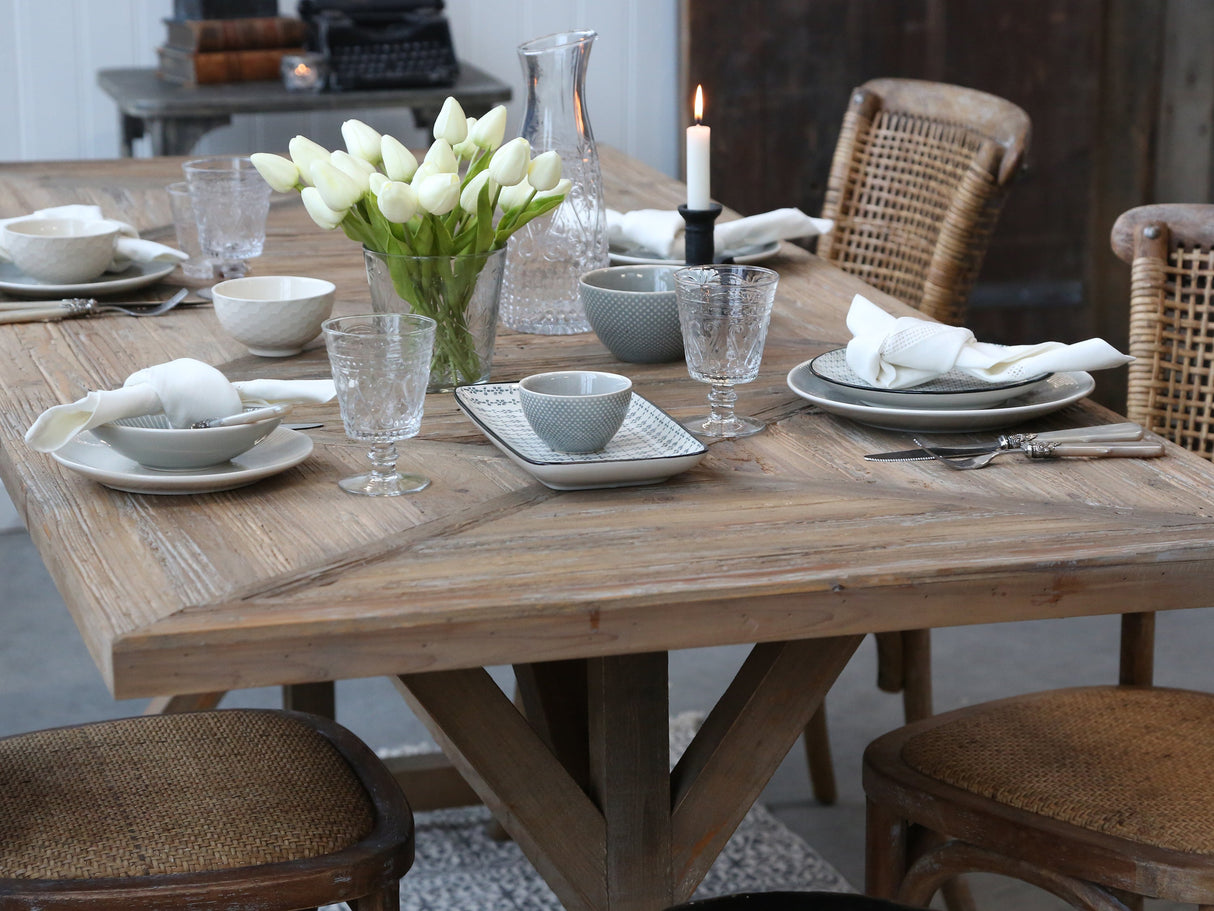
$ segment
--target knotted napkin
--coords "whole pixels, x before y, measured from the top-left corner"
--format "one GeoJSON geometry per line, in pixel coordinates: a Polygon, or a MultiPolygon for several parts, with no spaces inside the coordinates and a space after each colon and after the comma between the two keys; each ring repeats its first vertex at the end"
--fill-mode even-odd
{"type": "Polygon", "coordinates": [[[956,369],[986,382],[1013,382],[1055,372],[1106,369],[1129,363],[1133,358],[1118,351],[1102,339],[1094,338],[1072,344],[1049,342],[1031,345],[1008,346],[979,342],[970,330],[910,317],[895,317],[885,312],[858,293],[851,303],[846,323],[853,336],[846,349],[846,363],[856,374],[875,387],[896,389],[916,386],[956,369]]]}
{"type": "Polygon", "coordinates": [[[39,416],[26,433],[25,440],[35,450],[45,452],[57,450],[83,431],[117,419],[164,412],[173,428],[186,428],[198,421],[237,414],[246,406],[324,403],[335,397],[335,388],[332,379],[292,381],[265,379],[230,382],[214,367],[190,358],[183,358],[142,369],[132,374],[119,389],[90,392],[76,402],[51,407],[39,416]]]}
{"type": "MultiPolygon", "coordinates": [[[[127,223],[105,218],[99,206],[77,204],[41,209],[27,215],[0,220],[0,226],[12,222],[38,218],[66,218],[87,221],[102,221],[119,230],[119,236],[115,238],[114,257],[106,271],[113,272],[125,271],[134,262],[142,263],[155,262],[175,262],[188,260],[188,254],[167,245],[140,238],[136,229],[127,223]]],[[[0,234],[0,259],[7,259],[2,242],[2,234],[0,234]]]]}
{"type": "MultiPolygon", "coordinates": [[[[833,228],[833,220],[811,217],[796,208],[783,208],[718,224],[714,228],[714,245],[717,256],[748,246],[766,244],[775,241],[814,236],[827,232],[833,228]]],[[[617,247],[636,248],[653,253],[656,258],[682,259],[684,255],[683,235],[685,223],[678,211],[650,209],[622,212],[606,210],[609,242],[617,247]]]]}

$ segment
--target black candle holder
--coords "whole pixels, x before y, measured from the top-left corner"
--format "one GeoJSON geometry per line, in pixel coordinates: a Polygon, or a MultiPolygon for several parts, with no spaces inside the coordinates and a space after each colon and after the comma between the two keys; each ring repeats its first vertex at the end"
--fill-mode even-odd
{"type": "Polygon", "coordinates": [[[711,264],[715,260],[714,222],[722,211],[722,205],[711,202],[708,209],[690,209],[684,205],[678,205],[678,211],[685,221],[685,264],[689,266],[711,264]]]}

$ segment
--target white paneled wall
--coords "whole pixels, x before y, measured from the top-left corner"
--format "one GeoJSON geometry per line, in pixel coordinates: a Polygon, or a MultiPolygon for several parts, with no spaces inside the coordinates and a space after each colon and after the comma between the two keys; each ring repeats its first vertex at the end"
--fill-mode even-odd
{"type": "MultiPolygon", "coordinates": [[[[525,98],[516,45],[529,38],[572,28],[593,28],[599,33],[591,57],[587,82],[587,110],[597,140],[621,148],[672,176],[678,172],[680,127],[686,116],[677,94],[677,0],[446,0],[457,53],[513,87],[509,133],[518,132],[525,98]]],[[[173,0],[0,0],[0,84],[10,88],[0,94],[0,161],[116,157],[119,152],[118,117],[113,103],[95,86],[94,74],[99,68],[155,65],[155,46],[163,41],[162,19],[171,13],[173,0]]],[[[415,132],[409,112],[370,110],[338,114],[274,115],[236,118],[232,126],[203,137],[197,152],[285,151],[288,139],[300,131],[331,147],[340,145],[339,122],[353,115],[410,143],[424,144],[428,137],[415,132]]],[[[279,0],[283,13],[294,14],[294,0],[279,0]]]]}

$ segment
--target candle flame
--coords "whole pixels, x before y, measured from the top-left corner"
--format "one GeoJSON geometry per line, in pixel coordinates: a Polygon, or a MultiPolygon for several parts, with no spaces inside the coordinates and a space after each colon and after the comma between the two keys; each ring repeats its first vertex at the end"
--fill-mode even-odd
{"type": "Polygon", "coordinates": [[[301,62],[296,65],[293,71],[296,76],[305,76],[311,74],[311,68],[305,62],[301,62]]]}
{"type": "Polygon", "coordinates": [[[697,85],[694,102],[694,118],[697,125],[701,123],[703,116],[703,110],[704,106],[702,85],[697,85]]]}

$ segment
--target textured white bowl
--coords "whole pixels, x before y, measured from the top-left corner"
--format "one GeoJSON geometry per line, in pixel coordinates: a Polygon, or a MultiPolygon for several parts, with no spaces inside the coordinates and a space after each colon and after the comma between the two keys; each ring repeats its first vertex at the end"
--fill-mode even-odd
{"type": "Polygon", "coordinates": [[[30,218],[5,224],[0,230],[0,245],[16,266],[28,277],[51,284],[71,284],[89,281],[101,275],[112,262],[118,227],[115,222],[104,220],[91,221],[71,218],[30,218]]]}
{"type": "Polygon", "coordinates": [[[252,354],[270,357],[282,357],[299,353],[305,345],[320,333],[322,323],[332,312],[335,288],[334,284],[322,279],[294,276],[250,276],[220,282],[213,287],[214,311],[221,325],[230,335],[247,346],[252,354]]]}
{"type": "Polygon", "coordinates": [[[94,427],[91,432],[116,451],[148,468],[168,470],[191,470],[223,463],[247,451],[270,435],[280,423],[281,417],[270,418],[255,423],[223,427],[192,429],[171,429],[166,415],[158,414],[123,419],[94,427]]]}

